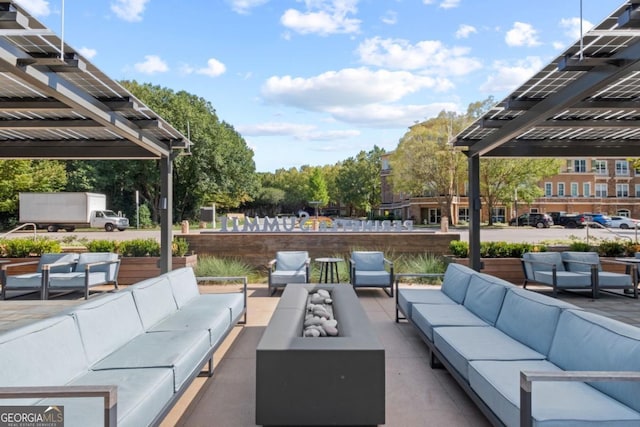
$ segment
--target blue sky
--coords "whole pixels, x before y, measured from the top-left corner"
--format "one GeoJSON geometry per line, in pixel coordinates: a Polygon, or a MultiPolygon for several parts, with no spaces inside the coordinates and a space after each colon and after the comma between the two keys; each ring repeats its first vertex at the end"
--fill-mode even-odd
{"type": "MultiPolygon", "coordinates": [[[[333,164],[378,146],[391,152],[411,125],[436,115],[443,110],[464,112],[469,103],[486,99],[491,94],[498,102],[579,38],[580,0],[186,0],[179,2],[163,0],[64,0],[64,41],[82,54],[113,79],[131,79],[197,95],[212,103],[220,119],[234,126],[254,151],[257,171],[272,172],[279,168],[333,164]]],[[[62,0],[18,0],[20,4],[60,36],[62,0]]],[[[624,0],[582,0],[584,30],[605,20],[624,0]]]]}

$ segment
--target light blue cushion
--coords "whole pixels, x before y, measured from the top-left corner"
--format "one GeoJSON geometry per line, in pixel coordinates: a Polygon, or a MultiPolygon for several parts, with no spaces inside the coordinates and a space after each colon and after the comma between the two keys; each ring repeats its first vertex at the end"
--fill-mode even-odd
{"type": "Polygon", "coordinates": [[[475,270],[463,265],[454,263],[450,263],[447,267],[443,280],[442,288],[442,292],[458,304],[462,304],[464,300],[470,280],[472,275],[476,274],[475,270]]]}
{"type": "Polygon", "coordinates": [[[606,288],[615,288],[619,287],[621,288],[628,287],[632,286],[632,278],[630,274],[616,273],[615,272],[599,271],[598,274],[598,281],[599,287],[606,288]]]}
{"type": "MultiPolygon", "coordinates": [[[[76,272],[84,272],[87,264],[117,261],[118,259],[118,254],[107,252],[86,252],[79,255],[75,269],[76,272]]],[[[116,281],[119,265],[116,263],[105,263],[107,264],[96,265],[91,267],[91,272],[102,272],[106,274],[106,278],[105,281],[116,281]]]]}
{"type": "Polygon", "coordinates": [[[65,384],[77,376],[88,370],[88,362],[85,355],[79,332],[73,318],[69,316],[57,316],[29,324],[6,332],[0,335],[0,383],[4,386],[52,386],[65,384]]]}
{"type": "MultiPolygon", "coordinates": [[[[72,289],[84,289],[85,287],[86,273],[82,272],[73,272],[69,273],[51,273],[49,276],[49,288],[54,290],[58,289],[62,290],[63,289],[67,290],[72,289]]],[[[89,273],[88,281],[89,287],[105,284],[110,282],[109,275],[105,272],[93,271],[89,273]]]]}
{"type": "Polygon", "coordinates": [[[49,269],[50,273],[64,273],[74,271],[75,265],[79,257],[79,255],[75,253],[56,253],[52,254],[42,254],[38,265],[37,272],[42,272],[42,267],[46,264],[51,264],[58,263],[64,265],[55,266],[51,266],[49,269]]]}
{"type": "Polygon", "coordinates": [[[403,289],[399,289],[397,294],[398,306],[408,319],[412,317],[412,306],[415,304],[445,304],[452,305],[457,303],[439,289],[403,289]]]}
{"type": "Polygon", "coordinates": [[[307,279],[305,270],[299,271],[295,270],[287,271],[282,271],[278,270],[271,273],[271,283],[274,284],[302,283],[306,283],[307,279]]]}
{"type": "MultiPolygon", "coordinates": [[[[592,288],[591,276],[585,273],[562,271],[557,271],[556,276],[556,284],[557,288],[575,289],[578,288],[592,288]]],[[[551,271],[536,271],[534,274],[534,280],[543,284],[553,286],[553,276],[551,271]]]]}
{"type": "Polygon", "coordinates": [[[556,271],[564,271],[565,269],[561,253],[557,252],[528,252],[523,254],[523,260],[531,262],[525,262],[524,266],[527,278],[534,278],[537,271],[552,271],[552,264],[556,264],[556,271]]]}
{"type": "Polygon", "coordinates": [[[433,343],[433,329],[438,327],[457,326],[489,326],[487,323],[473,314],[462,305],[442,304],[414,304],[412,308],[411,320],[424,334],[433,343]]]}
{"type": "Polygon", "coordinates": [[[561,255],[567,271],[591,273],[591,265],[596,265],[600,271],[600,262],[598,253],[593,252],[564,251],[561,255]],[[570,262],[572,261],[578,261],[576,262],[570,262]]]}
{"type": "Polygon", "coordinates": [[[15,275],[6,277],[6,286],[7,290],[12,289],[41,289],[42,285],[42,273],[24,273],[26,274],[15,275]]]}
{"type": "Polygon", "coordinates": [[[352,286],[380,286],[387,287],[391,286],[391,276],[389,272],[382,270],[378,271],[360,270],[355,270],[355,280],[352,286]]]}
{"type": "Polygon", "coordinates": [[[464,302],[464,306],[473,313],[489,324],[494,325],[500,311],[507,288],[501,281],[494,280],[494,277],[487,275],[475,274],[471,277],[464,302]]]}
{"type": "Polygon", "coordinates": [[[545,355],[535,351],[510,337],[494,327],[458,326],[460,327],[442,327],[433,329],[434,345],[462,376],[468,380],[468,365],[470,361],[477,360],[545,360],[545,355]]]}
{"type": "MultiPolygon", "coordinates": [[[[557,329],[549,353],[549,360],[564,370],[622,371],[640,371],[640,329],[606,317],[595,314],[577,310],[565,310],[560,316],[557,329]]],[[[595,382],[592,386],[620,401],[640,412],[640,382],[595,382]]]]}
{"type": "Polygon", "coordinates": [[[211,311],[213,307],[217,307],[221,304],[229,308],[230,312],[230,320],[231,324],[235,324],[243,314],[245,310],[245,303],[243,293],[211,293],[207,294],[202,294],[197,298],[193,300],[183,308],[190,310],[200,310],[211,311]]]}
{"type": "Polygon", "coordinates": [[[188,330],[153,332],[145,333],[134,338],[126,344],[92,366],[92,370],[124,369],[137,368],[171,368],[174,372],[174,390],[178,391],[188,378],[194,369],[199,371],[200,364],[209,351],[210,347],[209,332],[204,330],[188,330]]]}
{"type": "Polygon", "coordinates": [[[304,272],[306,268],[306,263],[309,258],[308,251],[280,251],[276,253],[276,263],[275,267],[276,271],[299,271],[304,272]]]}
{"type": "MultiPolygon", "coordinates": [[[[119,369],[99,371],[92,371],[74,380],[70,385],[117,385],[118,400],[117,409],[118,427],[136,427],[150,425],[155,417],[173,396],[173,371],[168,368],[147,368],[143,369],[119,369]]],[[[92,404],[86,404],[90,399],[55,399],[55,403],[65,406],[65,427],[82,427],[103,425],[102,408],[101,400],[97,413],[95,409],[97,399],[91,399],[92,404]],[[94,422],[97,418],[101,421],[94,422]]],[[[53,399],[44,402],[53,403],[53,399]]]]}
{"type": "Polygon", "coordinates": [[[564,309],[577,308],[572,305],[544,295],[517,288],[512,288],[507,291],[497,322],[496,327],[511,337],[541,353],[547,356],[561,310],[564,309]],[[531,322],[536,322],[533,328],[531,322]]]}
{"type": "Polygon", "coordinates": [[[355,251],[351,253],[351,259],[354,263],[356,271],[379,271],[385,269],[384,260],[384,256],[383,252],[375,251],[355,251]]]}
{"type": "Polygon", "coordinates": [[[230,314],[230,310],[223,301],[219,301],[210,305],[210,310],[195,309],[191,310],[184,307],[171,316],[156,324],[151,330],[152,332],[159,331],[208,331],[210,346],[215,346],[224,337],[231,326],[230,314]]]}
{"type": "MultiPolygon", "coordinates": [[[[640,425],[640,414],[608,397],[586,384],[578,382],[533,382],[532,413],[535,426],[545,427],[572,426],[621,426],[628,427],[640,425]]],[[[520,372],[524,370],[558,372],[559,368],[547,361],[537,360],[519,361],[471,361],[469,368],[469,383],[471,387],[506,425],[515,426],[520,425],[520,372]]]]}
{"type": "Polygon", "coordinates": [[[166,273],[166,276],[169,280],[177,306],[180,308],[191,301],[192,299],[197,298],[200,294],[196,278],[193,270],[190,266],[178,269],[166,273]]]}
{"type": "Polygon", "coordinates": [[[143,325],[145,330],[149,330],[157,323],[176,312],[178,310],[171,286],[166,275],[162,275],[154,281],[148,281],[132,289],[131,291],[143,325]]]}
{"type": "Polygon", "coordinates": [[[76,319],[87,356],[90,364],[95,363],[122,346],[136,336],[145,332],[132,296],[131,292],[119,292],[91,300],[79,306],[73,311],[73,315],[76,319]]]}

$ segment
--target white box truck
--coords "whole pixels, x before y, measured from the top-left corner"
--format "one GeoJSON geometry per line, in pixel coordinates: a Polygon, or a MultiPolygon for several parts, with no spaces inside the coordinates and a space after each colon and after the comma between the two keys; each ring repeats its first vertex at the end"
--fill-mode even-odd
{"type": "Polygon", "coordinates": [[[109,232],[116,229],[123,231],[130,225],[127,218],[118,215],[111,210],[106,209],[106,196],[102,194],[83,192],[58,192],[56,193],[19,193],[19,222],[24,223],[34,223],[39,228],[45,228],[50,232],[55,232],[62,228],[70,232],[80,227],[103,228],[109,232]]]}

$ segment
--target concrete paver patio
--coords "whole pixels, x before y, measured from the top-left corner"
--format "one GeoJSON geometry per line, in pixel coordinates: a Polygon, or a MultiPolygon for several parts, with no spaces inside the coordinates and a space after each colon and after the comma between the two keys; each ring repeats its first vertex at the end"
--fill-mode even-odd
{"type": "MultiPolygon", "coordinates": [[[[490,424],[446,370],[429,368],[426,347],[418,335],[408,323],[395,323],[395,299],[387,297],[380,289],[358,289],[358,296],[386,352],[386,426],[398,427],[417,426],[489,426],[490,424]]],[[[201,426],[232,427],[255,426],[255,349],[279,299],[280,291],[272,297],[268,296],[267,286],[263,284],[249,285],[247,326],[237,326],[214,355],[215,372],[212,378],[198,377],[163,422],[161,426],[201,426]]],[[[81,298],[70,297],[51,301],[25,300],[0,301],[0,331],[62,311],[74,304],[82,302],[81,298]]],[[[582,295],[561,293],[559,298],[591,311],[640,327],[640,300],[603,293],[597,301],[582,295]]],[[[225,292],[238,289],[237,285],[210,285],[201,287],[202,292],[225,292]]],[[[548,292],[548,288],[530,288],[548,292]]],[[[318,408],[322,410],[321,398],[318,408]]]]}

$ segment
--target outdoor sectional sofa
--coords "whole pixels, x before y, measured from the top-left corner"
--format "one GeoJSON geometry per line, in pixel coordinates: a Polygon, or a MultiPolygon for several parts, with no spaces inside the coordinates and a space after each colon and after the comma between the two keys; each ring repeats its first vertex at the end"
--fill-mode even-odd
{"type": "Polygon", "coordinates": [[[0,401],[2,405],[12,404],[64,406],[65,426],[113,425],[134,427],[159,424],[183,392],[208,363],[207,375],[213,375],[213,353],[243,316],[246,322],[246,279],[242,292],[218,294],[200,294],[192,268],[183,268],[138,283],[124,290],[95,298],[76,306],[61,314],[3,333],[0,338],[0,398],[14,398],[0,401]],[[103,423],[103,415],[110,419],[103,423]],[[94,398],[101,395],[104,401],[94,398]]]}
{"type": "Polygon", "coordinates": [[[443,365],[479,407],[493,425],[521,426],[640,426],[640,329],[596,314],[585,312],[572,305],[548,296],[522,289],[502,280],[457,264],[449,264],[440,289],[396,289],[397,322],[404,317],[414,326],[429,349],[432,366],[443,365]]]}

